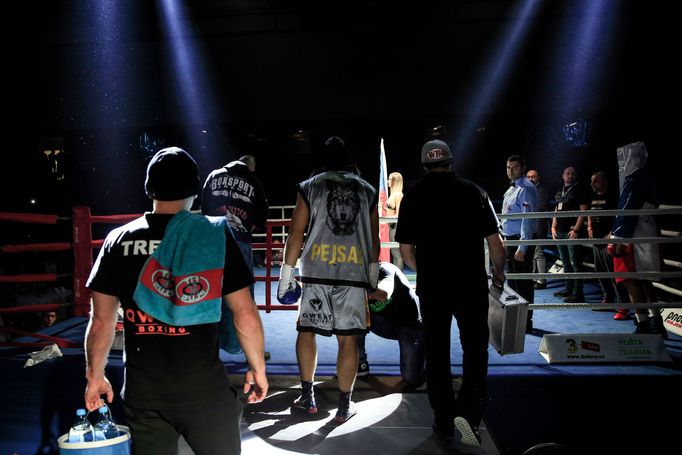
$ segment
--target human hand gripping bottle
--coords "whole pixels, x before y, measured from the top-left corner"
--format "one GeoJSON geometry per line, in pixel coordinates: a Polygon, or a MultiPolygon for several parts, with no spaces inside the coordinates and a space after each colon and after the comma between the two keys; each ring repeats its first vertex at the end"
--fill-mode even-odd
{"type": "Polygon", "coordinates": [[[98,420],[94,427],[94,440],[96,441],[110,439],[118,437],[120,434],[117,426],[113,420],[108,406],[104,405],[98,409],[98,420]]]}
{"type": "Polygon", "coordinates": [[[86,414],[86,409],[81,408],[76,411],[77,417],[69,431],[68,443],[89,442],[93,441],[93,431],[92,426],[88,420],[86,414]]]}

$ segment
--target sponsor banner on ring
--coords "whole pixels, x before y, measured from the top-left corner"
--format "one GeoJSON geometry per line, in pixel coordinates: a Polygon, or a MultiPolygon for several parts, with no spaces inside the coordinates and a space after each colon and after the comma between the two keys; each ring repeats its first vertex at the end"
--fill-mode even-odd
{"type": "Polygon", "coordinates": [[[663,309],[662,314],[661,312],[664,323],[664,326],[668,331],[682,337],[682,308],[673,308],[671,309],[663,309]]]}
{"type": "Polygon", "coordinates": [[[657,334],[585,334],[552,334],[543,336],[539,349],[540,354],[550,363],[619,362],[649,362],[672,361],[665,349],[662,337],[657,334]]]}

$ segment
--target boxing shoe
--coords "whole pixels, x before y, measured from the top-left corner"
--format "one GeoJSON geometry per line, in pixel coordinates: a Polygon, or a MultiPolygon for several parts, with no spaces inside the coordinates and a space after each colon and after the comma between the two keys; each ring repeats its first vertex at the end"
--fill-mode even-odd
{"type": "Polygon", "coordinates": [[[628,320],[630,317],[629,313],[629,309],[625,308],[619,308],[613,316],[614,320],[628,320]]]}
{"type": "Polygon", "coordinates": [[[282,304],[293,304],[297,303],[301,296],[302,291],[299,282],[293,277],[293,267],[287,264],[283,264],[280,272],[280,276],[277,293],[277,300],[282,304]]]}
{"type": "Polygon", "coordinates": [[[553,296],[558,297],[567,297],[571,295],[572,294],[568,291],[564,289],[553,293],[553,296]]]}
{"type": "Polygon", "coordinates": [[[349,399],[340,399],[337,412],[334,418],[335,421],[340,424],[344,423],[347,421],[357,413],[357,410],[354,402],[349,399]]]}
{"type": "Polygon", "coordinates": [[[300,397],[296,399],[291,407],[292,414],[296,413],[299,414],[316,414],[318,411],[314,395],[313,393],[302,393],[300,397]]]}

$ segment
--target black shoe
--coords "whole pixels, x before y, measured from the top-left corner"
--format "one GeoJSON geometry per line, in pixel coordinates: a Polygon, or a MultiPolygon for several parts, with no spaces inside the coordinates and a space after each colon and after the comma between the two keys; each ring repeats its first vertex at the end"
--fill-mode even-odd
{"type": "Polygon", "coordinates": [[[460,443],[468,446],[477,447],[481,445],[481,437],[477,427],[470,425],[466,419],[462,417],[456,417],[454,420],[454,425],[460,434],[460,443]]]}
{"type": "Polygon", "coordinates": [[[358,365],[358,369],[356,375],[356,377],[365,377],[369,375],[369,366],[367,361],[366,360],[364,361],[360,361],[358,365]]]}
{"type": "Polygon", "coordinates": [[[334,419],[338,424],[344,423],[354,416],[357,412],[355,405],[351,400],[340,400],[339,403],[337,412],[334,419]]]}
{"type": "Polygon", "coordinates": [[[318,410],[315,399],[314,394],[303,394],[297,399],[296,399],[291,407],[291,413],[306,414],[316,414],[318,410]]]}
{"type": "Polygon", "coordinates": [[[540,281],[534,283],[534,289],[538,290],[542,290],[547,288],[547,284],[542,282],[538,282],[540,281]]]}
{"type": "Polygon", "coordinates": [[[635,328],[636,326],[634,333],[637,334],[653,334],[654,332],[652,327],[651,320],[648,319],[644,321],[637,321],[635,318],[635,328]]]}
{"type": "Polygon", "coordinates": [[[580,295],[572,295],[562,299],[567,303],[579,303],[584,302],[585,299],[584,296],[580,295]]]}
{"type": "Polygon", "coordinates": [[[569,291],[565,290],[561,290],[556,292],[555,293],[554,291],[553,296],[558,297],[567,297],[571,295],[571,294],[569,291]]]}
{"type": "Polygon", "coordinates": [[[667,330],[666,330],[661,316],[659,315],[650,318],[650,322],[652,333],[656,333],[661,335],[664,340],[668,338],[667,330]]]}
{"type": "Polygon", "coordinates": [[[454,424],[448,425],[446,424],[440,425],[435,421],[432,426],[433,432],[442,439],[446,441],[452,441],[454,434],[454,424]]]}

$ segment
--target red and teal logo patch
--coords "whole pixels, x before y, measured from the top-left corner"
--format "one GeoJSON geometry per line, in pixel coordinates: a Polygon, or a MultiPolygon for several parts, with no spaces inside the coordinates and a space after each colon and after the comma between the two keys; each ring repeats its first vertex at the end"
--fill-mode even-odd
{"type": "Polygon", "coordinates": [[[189,306],[213,299],[222,298],[222,279],[223,269],[215,269],[198,272],[186,275],[175,276],[171,274],[170,270],[162,266],[154,257],[150,257],[141,275],[140,281],[143,286],[164,299],[170,300],[173,305],[180,306],[189,306]]]}

